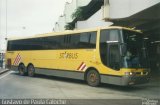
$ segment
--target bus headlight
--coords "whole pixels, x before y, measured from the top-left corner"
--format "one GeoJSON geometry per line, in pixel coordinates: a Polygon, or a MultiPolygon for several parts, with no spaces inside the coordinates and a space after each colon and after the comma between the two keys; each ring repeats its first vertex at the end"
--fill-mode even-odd
{"type": "Polygon", "coordinates": [[[125,75],[130,76],[128,75],[133,75],[133,72],[125,72],[125,75]]]}

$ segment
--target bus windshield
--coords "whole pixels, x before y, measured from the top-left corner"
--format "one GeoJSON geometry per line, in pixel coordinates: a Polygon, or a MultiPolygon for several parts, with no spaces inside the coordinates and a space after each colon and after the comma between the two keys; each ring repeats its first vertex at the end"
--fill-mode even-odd
{"type": "Polygon", "coordinates": [[[142,34],[137,32],[125,30],[122,31],[123,35],[123,39],[125,44],[126,50],[123,57],[123,67],[126,68],[146,68],[147,66],[147,62],[146,51],[145,51],[146,49],[144,45],[143,36],[142,34]]]}

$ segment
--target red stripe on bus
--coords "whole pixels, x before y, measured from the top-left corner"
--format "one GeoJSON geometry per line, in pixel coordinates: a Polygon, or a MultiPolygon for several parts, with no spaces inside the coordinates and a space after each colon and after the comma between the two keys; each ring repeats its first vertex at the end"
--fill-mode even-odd
{"type": "Polygon", "coordinates": [[[12,64],[17,65],[21,59],[21,56],[18,54],[15,59],[14,63],[12,64]]]}
{"type": "Polygon", "coordinates": [[[17,66],[17,64],[19,57],[19,53],[16,58],[15,66],[16,64],[17,66]]]}
{"type": "Polygon", "coordinates": [[[13,64],[15,65],[15,64],[17,60],[18,54],[15,59],[13,64]]]}
{"type": "Polygon", "coordinates": [[[16,60],[15,58],[13,65],[15,65],[15,60],[16,60]]]}
{"type": "Polygon", "coordinates": [[[17,56],[16,57],[13,64],[15,64],[15,63],[17,56]]]}
{"type": "Polygon", "coordinates": [[[85,65],[84,65],[81,70],[82,72],[83,70],[86,66],[87,65],[85,65]]]}
{"type": "Polygon", "coordinates": [[[19,64],[21,60],[21,56],[19,54],[19,59],[18,64],[19,64]]]}
{"type": "Polygon", "coordinates": [[[21,56],[19,54],[17,60],[16,65],[18,65],[21,59],[21,56]]]}
{"type": "Polygon", "coordinates": [[[84,62],[80,63],[82,64],[76,69],[79,70],[80,69],[84,62]]]}

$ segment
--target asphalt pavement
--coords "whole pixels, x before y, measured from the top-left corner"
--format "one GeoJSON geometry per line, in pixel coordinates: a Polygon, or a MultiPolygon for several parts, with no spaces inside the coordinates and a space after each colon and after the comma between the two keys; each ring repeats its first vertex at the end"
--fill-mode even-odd
{"type": "Polygon", "coordinates": [[[10,70],[3,68],[1,68],[0,66],[0,75],[10,70]]]}
{"type": "Polygon", "coordinates": [[[158,80],[152,79],[150,83],[146,84],[128,87],[117,86],[115,85],[103,84],[99,87],[91,87],[87,85],[84,81],[55,77],[40,75],[38,75],[35,77],[19,76],[17,72],[12,71],[8,71],[0,75],[0,99],[67,99],[70,104],[76,103],[78,105],[82,105],[85,103],[95,105],[98,103],[102,105],[106,105],[106,103],[116,105],[120,102],[120,105],[124,105],[126,103],[130,103],[130,105],[142,105],[142,100],[145,99],[159,99],[160,95],[160,85],[158,80]]]}

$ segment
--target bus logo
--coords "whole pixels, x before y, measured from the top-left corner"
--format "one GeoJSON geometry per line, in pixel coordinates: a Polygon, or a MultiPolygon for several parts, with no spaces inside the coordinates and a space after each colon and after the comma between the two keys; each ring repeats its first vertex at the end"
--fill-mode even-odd
{"type": "Polygon", "coordinates": [[[21,58],[20,54],[18,54],[15,59],[13,65],[18,65],[20,63],[21,59],[21,58]]]}
{"type": "Polygon", "coordinates": [[[83,62],[81,64],[77,69],[79,71],[85,71],[87,68],[86,64],[83,62]]]}

